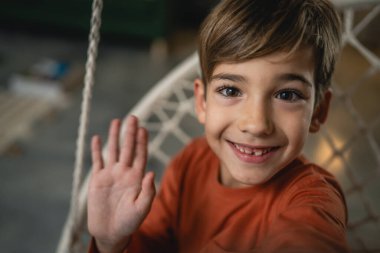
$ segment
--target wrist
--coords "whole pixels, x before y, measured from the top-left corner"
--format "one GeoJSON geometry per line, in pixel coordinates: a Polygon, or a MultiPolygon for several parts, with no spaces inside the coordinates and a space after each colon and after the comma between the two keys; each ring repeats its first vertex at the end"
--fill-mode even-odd
{"type": "Polygon", "coordinates": [[[96,253],[121,253],[125,251],[130,241],[130,237],[128,237],[123,239],[123,241],[116,243],[105,242],[105,241],[94,239],[94,241],[97,251],[96,253]]]}

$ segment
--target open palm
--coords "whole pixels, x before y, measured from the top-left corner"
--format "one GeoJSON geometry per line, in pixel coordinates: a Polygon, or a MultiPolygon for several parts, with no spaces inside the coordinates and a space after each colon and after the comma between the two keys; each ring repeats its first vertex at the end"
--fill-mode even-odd
{"type": "Polygon", "coordinates": [[[90,234],[94,236],[100,251],[102,247],[107,251],[116,251],[124,247],[130,235],[136,231],[150,210],[151,205],[155,192],[153,181],[153,173],[148,173],[144,175],[147,157],[147,133],[145,129],[138,126],[138,119],[132,115],[127,118],[127,127],[125,137],[120,149],[119,146],[120,120],[113,120],[110,127],[108,139],[108,160],[105,164],[101,151],[101,139],[97,136],[93,137],[91,146],[92,154],[93,170],[89,186],[88,201],[88,225],[90,234]]]}

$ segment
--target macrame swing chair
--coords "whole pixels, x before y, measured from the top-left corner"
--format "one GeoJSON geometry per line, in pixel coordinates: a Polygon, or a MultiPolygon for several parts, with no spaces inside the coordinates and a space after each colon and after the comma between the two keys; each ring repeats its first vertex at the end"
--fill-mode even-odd
{"type": "MultiPolygon", "coordinates": [[[[333,89],[336,99],[332,106],[329,120],[316,139],[305,146],[305,153],[310,159],[316,161],[337,176],[345,192],[349,210],[348,240],[353,252],[380,252],[380,196],[380,113],[376,110],[369,121],[354,101],[356,93],[362,91],[361,87],[365,85],[373,106],[365,108],[372,112],[380,94],[380,48],[367,46],[359,40],[361,33],[376,26],[375,20],[380,21],[380,0],[333,0],[343,15],[344,34],[342,59],[337,67],[337,71],[349,76],[340,80],[334,79],[333,89]],[[358,166],[350,160],[358,141],[363,142],[370,165],[366,168],[358,166]],[[348,63],[353,54],[360,61],[365,62],[365,66],[360,73],[352,76],[352,69],[358,66],[348,63]],[[351,128],[346,121],[340,128],[333,124],[335,118],[341,118],[342,114],[345,119],[350,121],[351,128]],[[350,134],[339,138],[342,132],[347,132],[347,128],[353,129],[350,134]],[[366,173],[357,173],[364,169],[366,173]]],[[[151,89],[130,112],[138,116],[142,125],[150,132],[148,168],[155,168],[159,185],[159,179],[170,157],[174,154],[193,137],[202,134],[202,130],[198,124],[193,109],[192,82],[199,74],[199,66],[197,54],[195,53],[186,59],[151,89]]],[[[89,175],[83,178],[83,166],[85,145],[96,62],[99,33],[101,22],[102,0],[93,0],[91,25],[84,83],[83,97],[78,134],[75,166],[73,177],[72,194],[69,213],[57,249],[56,253],[68,253],[85,252],[89,234],[85,228],[87,187],[89,175]]],[[[107,143],[102,152],[106,157],[107,143]]],[[[121,136],[125,129],[123,123],[121,136]]],[[[379,39],[376,46],[380,47],[379,39]]]]}

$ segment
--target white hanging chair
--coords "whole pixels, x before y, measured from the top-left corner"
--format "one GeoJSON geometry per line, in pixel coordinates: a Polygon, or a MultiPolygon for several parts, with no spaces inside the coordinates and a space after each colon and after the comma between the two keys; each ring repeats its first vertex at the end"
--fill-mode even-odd
{"type": "MultiPolygon", "coordinates": [[[[369,47],[361,42],[363,33],[369,34],[368,29],[374,32],[380,20],[380,0],[333,0],[342,13],[344,24],[344,48],[342,56],[337,68],[337,75],[346,76],[352,76],[353,69],[345,69],[345,65],[357,65],[344,62],[354,59],[366,62],[365,70],[355,76],[355,80],[347,80],[343,84],[338,77],[334,79],[333,88],[335,95],[335,101],[331,107],[330,119],[319,134],[306,144],[305,151],[306,155],[311,159],[324,167],[337,176],[345,191],[349,214],[348,239],[353,252],[380,252],[380,196],[380,115],[378,111],[368,120],[359,109],[355,100],[358,92],[367,92],[369,98],[380,98],[380,55],[373,43],[369,47]],[[372,164],[369,169],[363,166],[359,167],[351,160],[359,140],[364,141],[365,148],[372,164]],[[355,129],[349,137],[341,134],[349,127],[345,121],[337,127],[335,115],[349,119],[355,129]]],[[[197,53],[194,53],[173,70],[152,88],[129,113],[139,116],[141,122],[150,132],[148,169],[153,167],[159,179],[169,159],[174,154],[193,137],[202,134],[202,129],[197,122],[193,109],[193,80],[198,76],[199,70],[197,53]]],[[[76,230],[72,229],[73,218],[69,216],[57,252],[62,253],[74,252],[78,248],[75,244],[83,243],[87,234],[86,229],[82,230],[83,226],[75,225],[76,230]]],[[[81,186],[76,208],[78,219],[74,222],[84,225],[86,210],[87,179],[81,186]]],[[[378,34],[373,34],[377,40],[376,46],[380,47],[380,38],[378,34]]],[[[376,101],[369,101],[374,108],[370,109],[376,110],[376,101]]]]}

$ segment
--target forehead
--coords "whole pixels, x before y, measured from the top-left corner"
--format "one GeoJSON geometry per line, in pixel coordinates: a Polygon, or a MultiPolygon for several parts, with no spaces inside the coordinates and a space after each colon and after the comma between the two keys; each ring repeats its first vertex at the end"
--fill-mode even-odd
{"type": "Polygon", "coordinates": [[[270,78],[275,76],[288,75],[296,75],[301,76],[314,86],[315,80],[316,61],[314,51],[311,47],[300,47],[292,52],[287,52],[281,51],[247,60],[243,61],[227,61],[216,64],[212,72],[209,76],[209,81],[212,81],[217,76],[221,74],[230,74],[239,75],[247,78],[250,76],[257,78],[270,78]]]}
{"type": "Polygon", "coordinates": [[[211,80],[217,75],[225,73],[231,73],[248,77],[251,75],[256,77],[261,76],[263,77],[278,74],[295,74],[304,75],[312,83],[314,82],[315,66],[315,59],[314,52],[311,47],[302,47],[291,52],[282,52],[282,51],[240,62],[222,62],[216,65],[211,75],[211,80]]]}

